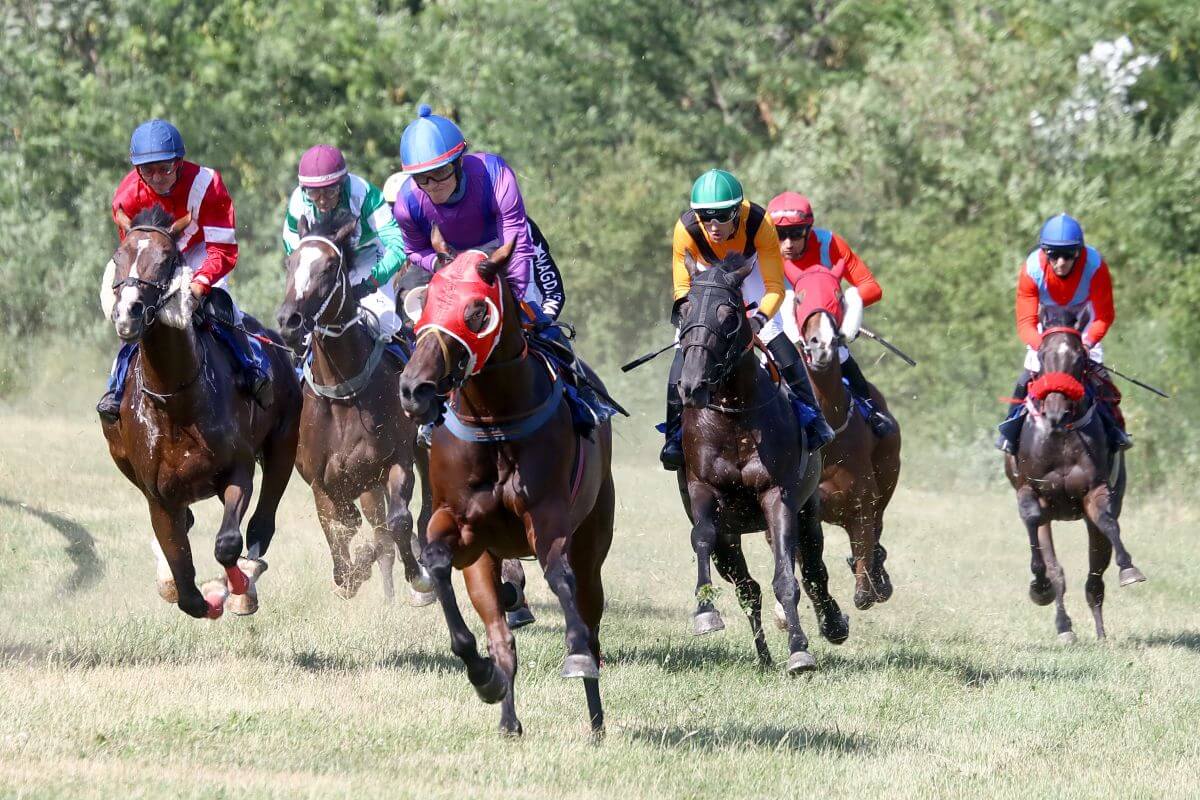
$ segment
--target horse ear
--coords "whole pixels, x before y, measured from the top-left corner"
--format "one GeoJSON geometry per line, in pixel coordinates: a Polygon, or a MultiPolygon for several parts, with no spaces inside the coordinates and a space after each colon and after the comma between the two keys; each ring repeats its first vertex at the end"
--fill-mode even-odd
{"type": "Polygon", "coordinates": [[[403,310],[407,318],[415,325],[420,319],[427,298],[429,286],[421,286],[410,290],[405,294],[403,304],[403,310]]]}
{"type": "Polygon", "coordinates": [[[841,281],[844,275],[846,268],[846,260],[844,256],[830,270],[834,277],[841,281]]]}
{"type": "Polygon", "coordinates": [[[684,262],[685,268],[690,278],[694,279],[699,272],[698,265],[695,259],[690,252],[685,250],[684,255],[684,262]]]}
{"type": "Polygon", "coordinates": [[[345,241],[352,234],[359,224],[357,220],[351,220],[339,228],[335,233],[332,239],[339,244],[345,241]]]}
{"type": "Polygon", "coordinates": [[[298,222],[298,236],[302,239],[307,236],[311,227],[306,216],[301,216],[298,222]]]}
{"type": "Polygon", "coordinates": [[[746,260],[743,264],[727,273],[734,281],[735,285],[740,285],[753,270],[755,265],[753,261],[746,260]]]}
{"type": "Polygon", "coordinates": [[[123,235],[127,233],[132,224],[128,215],[124,212],[123,207],[119,206],[114,214],[114,218],[122,234],[123,235]]]}
{"type": "Polygon", "coordinates": [[[175,222],[170,229],[171,237],[176,238],[192,223],[192,216],[189,212],[175,222]]]}
{"type": "Polygon", "coordinates": [[[493,283],[500,270],[506,266],[515,248],[515,239],[511,239],[502,245],[477,267],[478,274],[489,284],[493,283]]]}
{"type": "Polygon", "coordinates": [[[451,249],[445,240],[438,226],[433,226],[430,235],[431,245],[435,252],[440,255],[449,256],[453,256],[451,249]]]}

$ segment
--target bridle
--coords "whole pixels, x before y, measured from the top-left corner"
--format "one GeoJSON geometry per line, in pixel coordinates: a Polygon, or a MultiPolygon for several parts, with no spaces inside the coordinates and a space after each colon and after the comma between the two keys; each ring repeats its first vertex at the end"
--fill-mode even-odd
{"type": "MultiPolygon", "coordinates": [[[[1082,381],[1069,373],[1056,371],[1043,371],[1039,377],[1030,382],[1025,404],[1031,416],[1038,418],[1044,414],[1038,404],[1048,395],[1054,393],[1064,393],[1074,404],[1086,398],[1086,391],[1082,381]]],[[[1062,426],[1065,431],[1075,431],[1083,428],[1090,422],[1094,414],[1096,403],[1087,403],[1087,407],[1079,416],[1062,426]]],[[[1056,334],[1066,334],[1074,337],[1082,343],[1082,332],[1076,328],[1071,326],[1052,326],[1041,331],[1044,342],[1045,337],[1056,334]]]]}
{"type": "Polygon", "coordinates": [[[743,309],[742,295],[738,288],[708,282],[695,285],[703,289],[699,298],[687,300],[695,311],[692,315],[705,317],[682,325],[679,334],[680,347],[683,353],[696,348],[704,350],[710,357],[715,368],[707,369],[702,379],[704,384],[710,391],[724,383],[732,374],[741,358],[752,350],[754,341],[753,336],[748,337],[745,346],[740,349],[736,346],[744,328],[748,325],[743,309]],[[733,309],[738,326],[729,333],[719,329],[711,320],[722,305],[733,309]],[[688,334],[695,329],[702,329],[725,345],[721,353],[708,343],[707,337],[700,341],[686,342],[688,334]],[[713,303],[709,298],[715,291],[729,296],[729,301],[718,300],[713,303]]]}
{"type": "Polygon", "coordinates": [[[351,299],[349,289],[349,280],[345,270],[345,262],[342,249],[337,243],[326,237],[318,235],[308,235],[301,239],[297,249],[310,242],[328,247],[336,257],[335,267],[337,280],[334,287],[324,299],[317,311],[311,317],[301,313],[301,329],[308,334],[317,334],[333,338],[341,337],[353,326],[363,321],[363,317],[361,307],[357,308],[353,316],[343,323],[323,324],[321,320],[329,309],[335,297],[341,297],[334,315],[335,319],[340,317],[351,299]]]}
{"type": "MultiPolygon", "coordinates": [[[[822,314],[829,318],[832,326],[836,332],[831,344],[831,346],[835,354],[846,344],[845,337],[838,328],[832,315],[826,310],[821,310],[813,311],[813,314],[822,314]]],[[[801,328],[801,340],[799,348],[807,364],[811,366],[814,352],[821,347],[820,343],[811,346],[803,336],[803,329],[807,324],[807,318],[801,328]]]]}
{"type": "MultiPolygon", "coordinates": [[[[148,232],[163,235],[171,244],[171,262],[165,278],[160,282],[147,280],[135,275],[130,275],[120,280],[115,280],[112,286],[115,295],[124,287],[134,287],[140,289],[149,289],[154,291],[153,300],[148,302],[139,298],[143,306],[142,319],[143,331],[148,330],[157,319],[158,311],[171,282],[183,259],[172,234],[168,229],[157,226],[143,224],[130,227],[126,230],[126,235],[133,232],[148,232]]],[[[187,290],[182,286],[180,291],[187,290]]]]}

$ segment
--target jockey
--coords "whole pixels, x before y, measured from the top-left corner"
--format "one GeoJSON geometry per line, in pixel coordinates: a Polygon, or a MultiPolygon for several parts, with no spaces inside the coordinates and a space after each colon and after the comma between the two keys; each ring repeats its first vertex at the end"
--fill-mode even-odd
{"type": "Polygon", "coordinates": [[[404,237],[408,258],[431,274],[439,265],[431,243],[432,227],[437,226],[448,245],[456,250],[495,247],[514,239],[515,246],[506,271],[506,280],[516,299],[524,300],[534,317],[535,327],[565,345],[567,340],[551,324],[561,311],[565,297],[561,275],[541,232],[528,218],[515,174],[498,154],[469,152],[462,131],[450,120],[432,113],[430,106],[421,104],[418,118],[408,125],[402,135],[400,150],[403,171],[407,176],[397,188],[393,212],[404,237]]]}
{"type": "Polygon", "coordinates": [[[315,145],[301,156],[298,172],[299,184],[291,194],[284,221],[282,235],[285,252],[290,255],[300,244],[299,221],[305,218],[310,226],[338,209],[347,210],[358,220],[358,226],[350,238],[355,255],[349,278],[358,301],[378,322],[380,335],[391,338],[402,329],[402,321],[397,312],[396,289],[392,280],[407,261],[402,234],[379,189],[365,179],[348,172],[343,154],[332,145],[315,145]]]}
{"type": "Polygon", "coordinates": [[[870,411],[868,422],[875,435],[880,438],[896,433],[896,423],[890,416],[876,408],[871,399],[871,387],[846,345],[855,340],[859,334],[862,320],[862,310],[882,299],[882,290],[869,268],[841,236],[828,230],[813,228],[814,216],[809,198],[794,192],[785,192],[772,199],[768,206],[768,213],[778,235],[785,275],[790,285],[794,285],[802,273],[812,269],[832,269],[837,262],[845,263],[845,278],[852,286],[843,293],[845,313],[840,331],[846,342],[839,349],[842,372],[854,394],[866,403],[870,411]]]}
{"type": "MultiPolygon", "coordinates": [[[[176,241],[187,264],[193,271],[190,291],[220,318],[227,317],[240,327],[241,313],[228,298],[229,311],[222,311],[225,299],[214,301],[210,294],[217,287],[227,299],[226,282],[238,260],[234,206],[218,171],[184,160],[185,148],[181,134],[171,123],[154,118],[138,126],[131,136],[130,161],[134,168],[121,181],[112,200],[112,213],[122,240],[125,234],[120,221],[123,216],[131,219],[144,210],[159,204],[176,221],[190,214],[192,220],[176,241]]],[[[243,371],[244,384],[262,407],[270,405],[273,395],[268,364],[260,345],[235,328],[219,323],[213,326],[213,333],[230,349],[243,371]]],[[[97,412],[106,420],[115,421],[119,415],[125,379],[137,343],[123,345],[113,365],[106,393],[97,405],[97,412]]]]}
{"type": "MultiPolygon", "coordinates": [[[[757,303],[757,307],[749,316],[752,330],[767,348],[792,392],[816,413],[806,429],[810,445],[815,451],[833,439],[834,435],[824,418],[816,401],[806,372],[796,348],[784,333],[779,311],[785,292],[782,260],[775,227],[762,208],[744,199],[741,183],[729,172],[713,169],[700,176],[692,186],[689,211],[683,213],[673,229],[673,297],[676,305],[687,296],[691,282],[684,255],[690,254],[701,270],[738,252],[756,265],[742,285],[743,300],[748,304],[757,303]]],[[[666,470],[679,470],[683,463],[681,436],[682,404],[678,394],[678,385],[683,365],[683,350],[677,348],[668,381],[666,439],[660,458],[666,470]]]]}
{"type": "Polygon", "coordinates": [[[1041,370],[1038,352],[1041,341],[1039,314],[1044,305],[1075,310],[1082,332],[1083,343],[1089,350],[1088,382],[1093,390],[1112,446],[1125,450],[1133,443],[1124,429],[1124,420],[1119,408],[1120,394],[1103,366],[1102,340],[1115,319],[1110,270],[1100,252],[1085,244],[1082,226],[1068,214],[1062,213],[1047,220],[1041,228],[1038,248],[1031,252],[1020,267],[1016,297],[1017,331],[1027,348],[1024,368],[1014,389],[1012,405],[1008,417],[1001,425],[997,448],[1011,454],[1016,453],[1020,437],[1022,419],[1020,415],[1032,377],[1041,370]]]}

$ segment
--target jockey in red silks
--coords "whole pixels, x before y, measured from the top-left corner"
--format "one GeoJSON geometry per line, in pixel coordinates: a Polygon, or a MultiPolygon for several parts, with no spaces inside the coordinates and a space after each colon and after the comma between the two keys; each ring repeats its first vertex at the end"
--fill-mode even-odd
{"type": "MultiPolygon", "coordinates": [[[[134,168],[121,181],[112,200],[112,214],[122,241],[125,235],[124,226],[139,213],[159,205],[176,221],[190,214],[192,220],[177,238],[177,245],[192,273],[190,292],[220,319],[241,326],[241,314],[225,289],[227,278],[237,264],[238,250],[235,233],[235,213],[233,203],[218,172],[184,159],[185,151],[182,135],[171,123],[155,118],[137,127],[131,136],[130,161],[134,168]],[[213,303],[210,294],[215,287],[222,297],[213,303]]],[[[216,323],[212,332],[228,347],[242,368],[246,387],[264,408],[273,398],[268,362],[260,344],[232,327],[216,323]]],[[[114,363],[107,390],[97,406],[97,412],[108,421],[118,419],[124,382],[138,343],[132,342],[123,345],[114,363]]],[[[101,292],[110,291],[116,266],[110,261],[101,292]]]]}
{"type": "Polygon", "coordinates": [[[863,309],[879,301],[884,293],[869,268],[841,236],[828,230],[813,228],[814,216],[809,198],[795,192],[784,192],[771,200],[767,210],[778,233],[785,274],[790,286],[794,287],[802,274],[813,269],[831,270],[838,262],[843,262],[844,278],[852,285],[843,292],[843,313],[840,331],[846,343],[838,349],[842,371],[852,392],[870,408],[868,423],[877,437],[892,435],[898,430],[895,421],[887,414],[876,408],[871,400],[871,387],[846,345],[855,340],[860,332],[863,309]]]}
{"type": "Polygon", "coordinates": [[[1082,226],[1069,215],[1062,213],[1047,220],[1041,228],[1038,248],[1030,253],[1020,267],[1016,296],[1016,320],[1018,334],[1027,348],[1024,368],[1015,387],[1009,415],[1001,425],[997,448],[1012,454],[1017,452],[1023,418],[1021,414],[1031,378],[1041,370],[1038,352],[1042,337],[1039,316],[1043,307],[1064,308],[1074,312],[1090,359],[1087,381],[1095,396],[1111,443],[1115,448],[1126,449],[1133,444],[1124,429],[1124,420],[1119,407],[1120,393],[1104,368],[1101,342],[1115,319],[1111,277],[1108,265],[1098,250],[1085,244],[1082,226]]]}

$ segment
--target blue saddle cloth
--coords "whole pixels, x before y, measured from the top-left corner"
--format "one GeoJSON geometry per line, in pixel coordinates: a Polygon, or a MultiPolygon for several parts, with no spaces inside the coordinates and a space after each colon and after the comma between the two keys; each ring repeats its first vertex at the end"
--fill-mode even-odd
{"type": "Polygon", "coordinates": [[[874,404],[870,398],[865,398],[854,392],[847,378],[843,378],[842,381],[847,393],[859,414],[866,422],[874,411],[874,404]]]}
{"type": "Polygon", "coordinates": [[[604,401],[596,392],[589,387],[583,375],[576,371],[574,358],[567,359],[571,349],[560,329],[548,326],[540,331],[526,334],[530,347],[548,360],[554,370],[566,379],[561,382],[575,428],[583,435],[587,435],[601,424],[616,415],[617,410],[604,401]]]}

